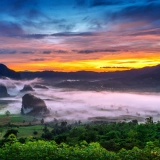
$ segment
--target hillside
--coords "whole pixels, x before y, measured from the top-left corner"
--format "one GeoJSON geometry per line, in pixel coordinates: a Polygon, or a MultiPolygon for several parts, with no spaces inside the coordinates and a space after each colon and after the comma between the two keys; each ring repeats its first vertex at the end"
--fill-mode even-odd
{"type": "Polygon", "coordinates": [[[43,78],[58,78],[75,79],[96,79],[121,78],[133,78],[138,77],[136,78],[151,77],[155,77],[160,79],[160,65],[156,65],[158,66],[149,67],[145,67],[140,69],[134,69],[125,71],[107,72],[98,72],[86,71],[68,72],[59,72],[51,71],[33,72],[20,72],[22,78],[38,78],[36,77],[43,78]],[[157,75],[158,73],[159,75],[159,76],[157,75]]]}
{"type": "Polygon", "coordinates": [[[14,71],[10,69],[6,66],[4,64],[0,64],[0,77],[8,77],[14,79],[21,79],[21,77],[20,73],[14,71]]]}

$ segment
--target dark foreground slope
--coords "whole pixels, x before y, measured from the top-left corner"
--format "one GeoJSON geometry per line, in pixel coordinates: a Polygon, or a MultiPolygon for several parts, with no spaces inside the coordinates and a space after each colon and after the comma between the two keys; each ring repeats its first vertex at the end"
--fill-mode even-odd
{"type": "Polygon", "coordinates": [[[16,72],[10,69],[6,66],[5,65],[0,63],[0,77],[8,77],[14,79],[21,79],[21,76],[19,72],[16,72]]]}

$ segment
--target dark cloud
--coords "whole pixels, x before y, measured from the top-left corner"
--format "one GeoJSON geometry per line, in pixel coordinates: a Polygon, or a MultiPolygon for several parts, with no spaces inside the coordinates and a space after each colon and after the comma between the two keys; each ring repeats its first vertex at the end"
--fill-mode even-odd
{"type": "Polygon", "coordinates": [[[18,52],[15,50],[2,49],[0,49],[0,54],[14,54],[18,52]]]}
{"type": "Polygon", "coordinates": [[[62,32],[60,33],[51,34],[51,36],[62,36],[66,37],[71,36],[94,36],[97,34],[93,32],[62,32]]]}
{"type": "Polygon", "coordinates": [[[23,51],[20,53],[25,54],[34,54],[36,52],[32,51],[23,51]]]}
{"type": "Polygon", "coordinates": [[[23,35],[18,35],[19,37],[24,38],[37,39],[42,39],[51,35],[47,34],[25,34],[23,35]]]}
{"type": "Polygon", "coordinates": [[[47,51],[43,51],[43,54],[51,54],[53,52],[48,50],[47,51]]]}
{"type": "Polygon", "coordinates": [[[142,31],[139,31],[135,33],[129,34],[132,36],[139,36],[152,35],[156,35],[160,36],[160,29],[156,29],[152,30],[148,30],[144,31],[146,30],[142,31]]]}
{"type": "Polygon", "coordinates": [[[0,24],[0,35],[3,36],[10,36],[23,35],[24,33],[24,32],[20,25],[19,25],[15,23],[3,21],[1,21],[0,24]]]}
{"type": "Polygon", "coordinates": [[[84,6],[86,4],[86,0],[76,0],[76,4],[79,6],[84,6]]]}
{"type": "Polygon", "coordinates": [[[57,53],[68,53],[68,51],[62,50],[55,50],[52,52],[57,53]]]}
{"type": "Polygon", "coordinates": [[[112,19],[121,19],[123,18],[124,20],[137,21],[141,21],[152,22],[158,20],[159,20],[160,10],[160,3],[147,3],[143,4],[143,3],[140,5],[133,5],[129,6],[114,14],[113,13],[112,19]]]}
{"type": "Polygon", "coordinates": [[[74,51],[78,52],[76,53],[87,54],[93,53],[106,52],[113,52],[111,53],[116,52],[120,51],[121,50],[111,49],[103,49],[105,50],[101,49],[97,49],[95,50],[77,50],[79,51],[73,50],[74,51]]]}
{"type": "Polygon", "coordinates": [[[148,2],[158,2],[160,0],[145,0],[148,2]]]}
{"type": "Polygon", "coordinates": [[[25,26],[32,28],[35,28],[39,30],[45,30],[49,27],[50,29],[50,27],[55,28],[58,30],[63,30],[63,31],[68,29],[72,29],[71,24],[67,24],[67,23],[66,19],[61,18],[59,19],[52,19],[54,18],[50,19],[49,18],[47,19],[40,19],[42,20],[36,19],[39,21],[37,22],[38,21],[33,21],[32,17],[24,20],[23,20],[22,24],[25,26]]]}
{"type": "Polygon", "coordinates": [[[30,7],[28,8],[30,8],[34,7],[38,5],[38,0],[24,0],[26,1],[20,0],[12,0],[10,1],[8,0],[9,7],[10,5],[11,7],[14,11],[19,10],[26,8],[30,7]]]}
{"type": "Polygon", "coordinates": [[[56,27],[60,30],[66,31],[70,31],[75,28],[75,24],[69,24],[65,23],[61,22],[63,23],[59,23],[56,27]]]}
{"type": "MultiPolygon", "coordinates": [[[[64,18],[59,18],[55,19],[56,11],[55,11],[50,8],[52,3],[52,1],[48,0],[41,0],[43,1],[35,0],[24,0],[26,1],[20,0],[6,0],[6,2],[1,2],[0,0],[0,13],[6,14],[5,15],[9,22],[11,17],[12,20],[14,18],[17,22],[17,23],[22,25],[25,27],[30,27],[31,31],[34,28],[41,30],[45,29],[46,30],[51,27],[57,29],[55,30],[64,31],[68,31],[72,30],[75,26],[75,24],[73,23],[69,23],[69,21],[66,22],[65,18],[68,16],[64,16],[64,18]],[[48,13],[48,10],[50,10],[52,11],[48,13]],[[9,16],[9,20],[8,18],[9,16]]],[[[55,4],[57,3],[57,5],[61,3],[57,1],[55,4]]],[[[65,8],[64,11],[65,13],[65,8]]]]}
{"type": "Polygon", "coordinates": [[[45,61],[45,59],[43,58],[39,58],[35,59],[31,59],[31,61],[39,62],[40,61],[45,61]]]}
{"type": "MultiPolygon", "coordinates": [[[[24,0],[26,1],[20,0],[6,0],[6,3],[3,5],[5,5],[4,7],[10,14],[14,15],[18,15],[19,12],[20,13],[21,13],[25,11],[29,11],[34,8],[34,9],[37,8],[38,8],[38,0],[24,0]],[[8,9],[7,7],[8,5],[8,9]]],[[[23,16],[21,15],[19,15],[19,16],[23,16]]]]}
{"type": "Polygon", "coordinates": [[[33,20],[34,19],[46,19],[50,20],[50,18],[43,13],[35,9],[32,9],[27,12],[26,13],[27,18],[31,19],[30,18],[33,20]]]}
{"type": "MultiPolygon", "coordinates": [[[[90,5],[91,7],[96,7],[96,6],[104,6],[104,5],[118,5],[118,4],[124,3],[124,0],[92,0],[90,1],[90,5]]],[[[126,2],[126,1],[125,1],[126,2]]]]}
{"type": "Polygon", "coordinates": [[[25,54],[34,54],[36,52],[34,51],[20,51],[9,49],[0,49],[0,54],[14,54],[18,53],[25,54]]]}
{"type": "MultiPolygon", "coordinates": [[[[89,7],[97,7],[102,6],[100,7],[107,6],[111,6],[116,5],[120,7],[123,7],[123,5],[133,6],[133,5],[137,6],[142,5],[146,5],[148,3],[154,2],[153,3],[159,2],[159,0],[140,0],[142,1],[134,0],[88,0],[89,7]]],[[[85,0],[84,1],[82,0],[82,3],[81,0],[79,0],[81,3],[78,4],[84,4],[84,2],[85,0]]]]}
{"type": "MultiPolygon", "coordinates": [[[[92,7],[104,6],[109,5],[116,5],[126,3],[126,1],[124,0],[76,0],[76,2],[77,6],[81,6],[92,7]]],[[[135,1],[137,0],[132,0],[132,3],[135,1]]]]}
{"type": "Polygon", "coordinates": [[[134,69],[130,67],[120,66],[104,66],[99,68],[106,69],[116,69],[114,68],[121,69],[134,69]]]}
{"type": "Polygon", "coordinates": [[[39,11],[38,4],[39,3],[38,0],[24,0],[26,1],[20,0],[6,0],[4,1],[0,1],[0,12],[3,13],[7,13],[7,14],[16,18],[19,17],[23,17],[32,18],[32,19],[36,17],[37,18],[38,16],[42,16],[41,12],[39,11]]]}
{"type": "Polygon", "coordinates": [[[68,53],[68,51],[64,50],[51,50],[53,51],[49,50],[45,50],[47,51],[43,51],[43,54],[47,54],[56,53],[61,53],[59,54],[64,53],[68,53]]]}
{"type": "Polygon", "coordinates": [[[46,34],[31,34],[17,35],[18,36],[22,38],[41,39],[46,37],[50,37],[48,36],[53,37],[51,36],[56,37],[80,37],[91,36],[95,36],[98,34],[91,32],[58,32],[60,33],[46,34]]]}

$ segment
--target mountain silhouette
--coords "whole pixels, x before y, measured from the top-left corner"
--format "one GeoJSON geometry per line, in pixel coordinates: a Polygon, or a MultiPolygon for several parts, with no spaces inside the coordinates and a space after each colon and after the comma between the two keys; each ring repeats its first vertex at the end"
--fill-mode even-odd
{"type": "Polygon", "coordinates": [[[56,78],[73,79],[96,79],[121,78],[140,78],[145,78],[149,77],[156,78],[160,79],[160,65],[156,65],[158,66],[149,67],[145,67],[140,69],[133,69],[124,71],[106,72],[100,72],[86,71],[68,72],[60,72],[50,71],[32,72],[29,71],[25,72],[21,72],[21,77],[24,78],[30,78],[28,79],[37,78],[56,78]]]}
{"type": "Polygon", "coordinates": [[[50,71],[32,72],[28,71],[22,72],[16,72],[10,69],[6,66],[4,64],[0,64],[0,74],[1,78],[3,76],[15,79],[25,78],[29,79],[36,78],[54,78],[73,79],[104,79],[108,78],[119,79],[153,79],[160,80],[160,65],[150,67],[146,67],[139,69],[133,69],[124,71],[106,72],[100,72],[86,71],[68,72],[60,72],[50,71]]]}
{"type": "Polygon", "coordinates": [[[5,65],[0,63],[0,77],[8,77],[14,79],[21,79],[21,76],[19,72],[16,72],[10,69],[6,66],[5,65]]]}

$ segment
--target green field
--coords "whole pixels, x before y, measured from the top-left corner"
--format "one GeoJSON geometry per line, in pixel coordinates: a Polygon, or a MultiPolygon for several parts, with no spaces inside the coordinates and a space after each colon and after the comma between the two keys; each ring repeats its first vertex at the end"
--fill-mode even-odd
{"type": "MultiPolygon", "coordinates": [[[[21,138],[23,137],[25,138],[31,136],[37,137],[41,137],[42,133],[44,133],[42,129],[44,128],[44,125],[33,125],[29,126],[21,126],[17,128],[18,127],[12,127],[13,130],[14,129],[18,130],[17,138],[21,138]],[[34,133],[32,132],[37,131],[37,135],[32,134],[34,133]]],[[[8,129],[12,129],[10,128],[5,126],[4,127],[0,127],[0,138],[1,140],[8,129]]],[[[48,128],[51,132],[52,128],[49,127],[48,128]]]]}
{"type": "MultiPolygon", "coordinates": [[[[26,115],[12,115],[8,116],[4,115],[0,115],[0,138],[1,140],[8,129],[14,129],[18,130],[17,138],[32,136],[39,137],[42,135],[43,131],[44,125],[42,125],[40,121],[41,119],[41,117],[36,118],[32,116],[26,115]],[[34,133],[32,132],[37,131],[37,135],[32,134],[34,133]],[[34,121],[35,118],[38,121],[34,121]]],[[[51,128],[47,128],[50,130],[51,130],[51,128]]]]}
{"type": "Polygon", "coordinates": [[[33,116],[25,115],[12,115],[11,118],[11,122],[14,123],[23,123],[24,120],[26,122],[24,123],[29,122],[33,121],[34,117],[33,116]]]}
{"type": "Polygon", "coordinates": [[[7,116],[5,115],[0,115],[0,125],[5,125],[6,124],[6,120],[8,120],[8,122],[13,123],[18,125],[19,124],[23,123],[24,125],[31,122],[31,123],[36,121],[33,120],[36,119],[38,124],[38,120],[40,124],[40,119],[41,121],[42,117],[35,117],[28,115],[24,115],[16,114],[14,115],[7,116]]]}
{"type": "MultiPolygon", "coordinates": [[[[44,130],[42,130],[44,126],[42,125],[36,125],[32,126],[21,126],[17,128],[18,127],[12,127],[12,129],[14,129],[18,130],[17,138],[32,136],[34,135],[35,138],[36,137],[40,137],[42,135],[43,131],[44,130]],[[32,134],[34,133],[32,132],[36,131],[39,133],[36,135],[32,134]]],[[[11,128],[8,127],[1,127],[0,132],[0,139],[2,139],[7,130],[11,128]]]]}

